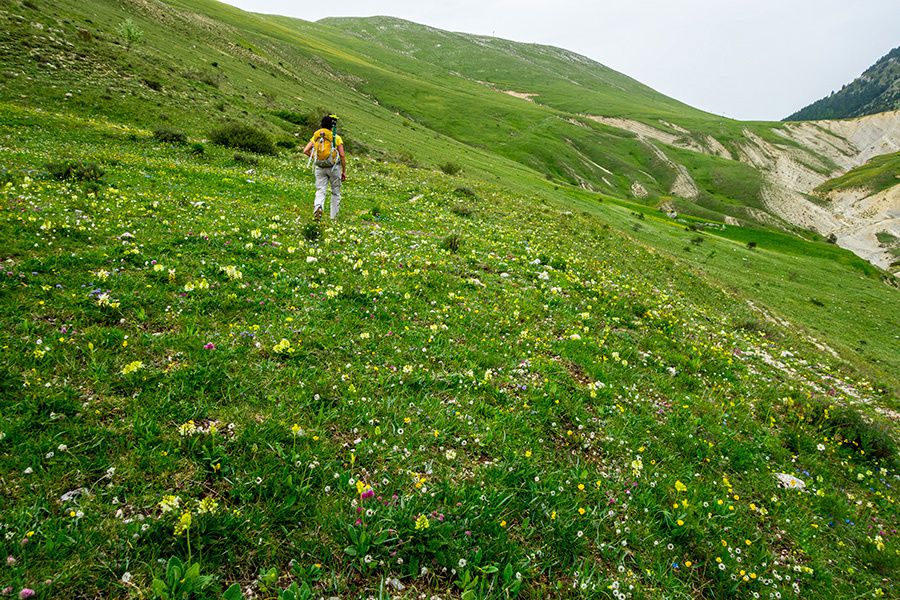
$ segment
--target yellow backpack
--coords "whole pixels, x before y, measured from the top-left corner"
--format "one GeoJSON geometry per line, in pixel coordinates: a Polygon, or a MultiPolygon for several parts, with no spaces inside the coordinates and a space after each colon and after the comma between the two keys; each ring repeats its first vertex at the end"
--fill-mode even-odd
{"type": "Polygon", "coordinates": [[[312,155],[316,166],[322,168],[331,168],[338,162],[339,158],[337,149],[334,143],[335,134],[330,130],[322,128],[316,131],[313,137],[314,141],[314,152],[312,155]]]}

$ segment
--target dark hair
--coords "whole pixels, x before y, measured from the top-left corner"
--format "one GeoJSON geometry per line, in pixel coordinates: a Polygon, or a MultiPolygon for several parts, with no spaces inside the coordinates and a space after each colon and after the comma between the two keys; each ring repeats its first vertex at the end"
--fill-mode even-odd
{"type": "Polygon", "coordinates": [[[321,128],[327,129],[331,130],[337,122],[336,118],[330,115],[327,115],[322,118],[321,123],[321,128]]]}

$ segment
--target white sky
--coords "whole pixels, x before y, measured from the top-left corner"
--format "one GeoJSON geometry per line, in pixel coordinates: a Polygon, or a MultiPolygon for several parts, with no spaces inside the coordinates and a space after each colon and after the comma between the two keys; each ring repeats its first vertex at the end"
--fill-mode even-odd
{"type": "Polygon", "coordinates": [[[248,11],[292,16],[311,21],[328,16],[390,15],[448,30],[490,35],[525,42],[549,44],[578,52],[634,78],[663,93],[707,111],[739,119],[778,120],[848,83],[900,42],[900,1],[896,0],[478,0],[445,0],[441,2],[414,0],[361,1],[224,0],[248,11]]]}

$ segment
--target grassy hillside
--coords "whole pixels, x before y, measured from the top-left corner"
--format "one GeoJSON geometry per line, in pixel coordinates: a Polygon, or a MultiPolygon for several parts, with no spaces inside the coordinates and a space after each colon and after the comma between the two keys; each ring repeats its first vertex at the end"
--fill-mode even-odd
{"type": "Polygon", "coordinates": [[[864,165],[850,171],[839,177],[830,180],[818,187],[816,191],[824,194],[832,191],[856,188],[863,188],[868,190],[872,193],[876,193],[894,186],[900,184],[900,152],[882,155],[873,158],[864,165]]]}
{"type": "MultiPolygon", "coordinates": [[[[761,228],[723,227],[699,218],[666,219],[652,204],[572,186],[527,152],[527,143],[582,129],[585,146],[608,138],[612,190],[639,171],[647,182],[667,176],[645,144],[599,124],[572,125],[562,108],[522,101],[461,77],[457,86],[426,61],[364,43],[332,26],[254,16],[214,2],[11,2],[0,14],[0,392],[0,543],[7,558],[0,589],[33,589],[39,597],[162,597],[194,585],[193,598],[273,597],[294,584],[297,597],[683,597],[891,597],[900,560],[896,543],[897,292],[876,269],[836,246],[761,228]],[[341,219],[318,229],[309,223],[313,179],[294,149],[322,107],[341,113],[352,158],[341,219]],[[447,107],[472,105],[495,112],[505,136],[522,128],[523,144],[477,146],[461,136],[467,113],[451,128],[447,107]],[[225,148],[206,141],[215,127],[229,121],[256,126],[281,144],[272,156],[225,148]],[[397,114],[383,98],[420,94],[422,114],[397,114]],[[116,29],[128,17],[145,35],[128,49],[116,29]],[[179,572],[177,561],[197,564],[200,572],[179,572]]],[[[713,160],[693,167],[711,212],[754,183],[743,171],[724,181],[713,160]]],[[[691,113],[648,92],[647,106],[691,113]]]]}
{"type": "Polygon", "coordinates": [[[853,82],[846,84],[838,91],[807,106],[786,118],[787,121],[849,118],[900,109],[900,47],[897,47],[880,59],[853,82]]]}

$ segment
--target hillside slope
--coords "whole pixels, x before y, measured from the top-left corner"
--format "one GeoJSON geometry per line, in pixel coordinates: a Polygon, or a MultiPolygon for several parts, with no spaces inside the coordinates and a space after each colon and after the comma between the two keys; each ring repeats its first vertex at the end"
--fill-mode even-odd
{"type": "Polygon", "coordinates": [[[786,118],[785,121],[793,121],[847,118],[873,114],[900,109],[900,47],[897,47],[880,59],[860,76],[852,82],[843,86],[840,90],[807,106],[786,118]]]}
{"type": "MultiPolygon", "coordinates": [[[[671,115],[603,123],[550,105],[548,97],[533,103],[326,25],[254,15],[207,0],[53,0],[0,6],[0,547],[6,556],[0,590],[24,597],[170,597],[193,585],[192,598],[271,598],[292,584],[298,597],[596,598],[616,591],[615,597],[889,597],[897,595],[897,449],[899,292],[886,274],[837,246],[748,220],[741,227],[687,214],[669,218],[658,201],[731,205],[764,177],[739,156],[768,145],[844,169],[891,138],[867,123],[819,136],[814,129],[723,122],[649,94],[646,106],[671,115]],[[297,150],[324,109],[339,112],[351,158],[340,220],[319,227],[309,222],[313,180],[297,150]],[[269,155],[212,144],[210,133],[227,122],[252,126],[280,143],[269,155]],[[586,149],[605,141],[610,194],[595,191],[586,149]],[[528,144],[565,136],[557,168],[528,157],[528,144]],[[472,122],[495,122],[505,145],[466,138],[472,122]],[[673,199],[668,190],[689,180],[707,195],[673,199]],[[846,152],[833,160],[806,138],[831,140],[846,152]],[[145,34],[129,46],[118,32],[127,19],[145,34]],[[743,147],[735,132],[763,140],[743,147]],[[695,118],[705,134],[685,135],[695,118]],[[630,194],[643,180],[647,197],[630,194]],[[401,109],[411,96],[416,114],[401,109]]],[[[533,48],[551,62],[572,58],[533,48]]]]}

